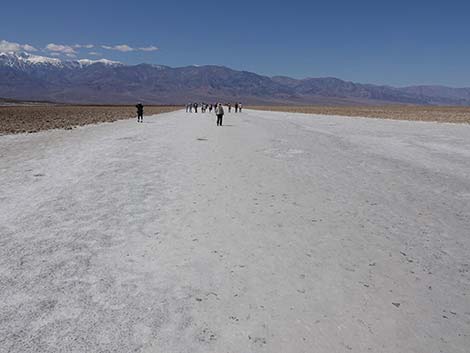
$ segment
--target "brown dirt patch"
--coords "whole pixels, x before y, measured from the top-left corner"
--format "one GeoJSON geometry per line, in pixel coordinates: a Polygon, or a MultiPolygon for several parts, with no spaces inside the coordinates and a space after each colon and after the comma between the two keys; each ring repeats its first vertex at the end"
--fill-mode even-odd
{"type": "MultiPolygon", "coordinates": [[[[42,130],[55,129],[70,129],[77,126],[128,119],[136,117],[136,109],[132,106],[63,106],[44,105],[42,106],[8,106],[0,107],[0,135],[29,132],[30,133],[42,130]]],[[[181,109],[181,107],[175,106],[145,106],[144,111],[145,116],[173,111],[181,109]]]]}
{"type": "Polygon", "coordinates": [[[303,113],[326,115],[334,115],[360,117],[406,120],[428,121],[462,123],[470,123],[470,107],[418,106],[391,105],[389,106],[361,106],[355,107],[349,106],[341,107],[319,106],[258,106],[248,107],[252,109],[273,111],[303,113]]]}

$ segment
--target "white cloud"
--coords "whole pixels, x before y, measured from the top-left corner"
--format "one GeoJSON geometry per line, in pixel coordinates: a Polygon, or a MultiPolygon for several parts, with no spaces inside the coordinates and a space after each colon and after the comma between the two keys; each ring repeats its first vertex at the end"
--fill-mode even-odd
{"type": "Polygon", "coordinates": [[[156,51],[160,49],[159,48],[155,46],[150,46],[146,47],[143,47],[139,48],[139,50],[148,52],[152,51],[156,51]]]}
{"type": "Polygon", "coordinates": [[[34,47],[28,44],[24,44],[23,47],[24,50],[29,51],[36,51],[38,50],[34,47]]]}
{"type": "Polygon", "coordinates": [[[155,46],[151,46],[136,48],[134,48],[126,44],[120,44],[122,45],[118,45],[112,46],[104,45],[100,46],[104,49],[109,50],[114,50],[123,52],[140,51],[145,51],[147,52],[159,50],[159,48],[155,46]]]}
{"type": "Polygon", "coordinates": [[[76,54],[72,53],[66,53],[65,55],[70,58],[76,58],[76,54]]]}
{"type": "Polygon", "coordinates": [[[1,40],[0,43],[0,52],[8,52],[29,51],[37,51],[37,49],[32,46],[28,44],[22,44],[11,42],[9,42],[5,40],[1,40]]]}
{"type": "Polygon", "coordinates": [[[76,53],[75,49],[71,46],[67,45],[62,45],[51,43],[47,45],[45,49],[54,52],[59,52],[65,54],[76,54],[76,53]]]}
{"type": "Polygon", "coordinates": [[[93,52],[89,52],[88,54],[94,56],[102,56],[102,54],[101,53],[92,51],[93,52]]]}
{"type": "Polygon", "coordinates": [[[126,44],[123,44],[119,45],[111,46],[103,45],[102,48],[109,50],[115,50],[123,52],[127,52],[134,51],[135,49],[126,44]]]}
{"type": "MultiPolygon", "coordinates": [[[[69,45],[50,43],[43,49],[50,52],[49,54],[55,56],[62,54],[69,57],[75,57],[78,49],[89,49],[101,47],[102,48],[108,50],[123,52],[130,52],[137,51],[150,52],[159,50],[159,48],[152,45],[144,47],[135,48],[127,44],[113,45],[115,46],[103,45],[99,46],[92,44],[81,44],[69,45]]],[[[37,51],[37,49],[28,44],[22,44],[0,40],[0,52],[37,51]]],[[[89,53],[91,55],[102,55],[94,51],[89,53]]]]}
{"type": "Polygon", "coordinates": [[[88,44],[84,45],[80,44],[77,44],[73,45],[73,48],[78,48],[76,49],[83,48],[90,49],[96,47],[92,44],[88,44]]]}
{"type": "Polygon", "coordinates": [[[58,57],[61,56],[61,53],[56,52],[53,52],[49,54],[54,57],[58,57]]]}

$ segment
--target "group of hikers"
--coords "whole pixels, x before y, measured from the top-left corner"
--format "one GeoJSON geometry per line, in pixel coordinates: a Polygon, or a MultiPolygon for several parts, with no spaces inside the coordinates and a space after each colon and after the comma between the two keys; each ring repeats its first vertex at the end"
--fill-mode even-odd
{"type": "MultiPolygon", "coordinates": [[[[188,103],[186,106],[186,112],[192,113],[193,111],[198,114],[198,108],[200,107],[201,112],[205,114],[208,110],[210,114],[213,109],[217,118],[217,126],[222,126],[223,118],[225,112],[223,107],[221,103],[212,104],[202,103],[201,104],[197,103],[188,103]]],[[[235,113],[242,112],[242,103],[238,102],[234,104],[235,113]]],[[[232,103],[225,103],[229,113],[231,113],[232,107],[232,103]]]]}
{"type": "MultiPolygon", "coordinates": [[[[211,113],[213,109],[217,118],[217,126],[222,126],[223,117],[225,112],[221,103],[212,104],[202,103],[201,104],[195,103],[188,103],[186,106],[186,112],[193,112],[198,113],[198,107],[202,108],[200,112],[205,113],[208,109],[211,113]]],[[[142,103],[138,103],[136,106],[137,112],[137,122],[142,122],[143,124],[143,119],[144,107],[142,103]]],[[[234,103],[235,113],[242,112],[242,105],[240,102],[234,103]]],[[[229,113],[231,113],[232,107],[232,103],[226,103],[227,108],[229,113]]]]}
{"type": "MultiPolygon", "coordinates": [[[[208,110],[210,112],[212,112],[213,108],[215,111],[220,104],[221,106],[221,103],[212,104],[202,103],[201,104],[197,103],[188,103],[186,106],[186,112],[193,112],[193,111],[197,114],[199,106],[201,108],[201,112],[204,113],[208,110]]],[[[235,110],[235,113],[242,112],[242,103],[238,102],[233,105],[233,106],[235,110]]],[[[227,108],[229,113],[231,113],[232,108],[232,104],[230,103],[226,103],[225,105],[227,108]]]]}

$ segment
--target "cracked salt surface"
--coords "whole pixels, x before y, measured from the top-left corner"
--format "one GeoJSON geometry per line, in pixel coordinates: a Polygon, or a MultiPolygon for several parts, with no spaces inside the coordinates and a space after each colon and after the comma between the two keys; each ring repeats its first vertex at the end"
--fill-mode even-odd
{"type": "Polygon", "coordinates": [[[189,120],[183,111],[146,118],[152,124],[137,124],[132,120],[59,131],[0,137],[0,352],[220,352],[225,351],[314,352],[467,352],[470,345],[470,237],[470,167],[467,156],[470,151],[470,126],[460,125],[248,111],[241,114],[226,114],[227,127],[218,128],[213,117],[189,120]]]}

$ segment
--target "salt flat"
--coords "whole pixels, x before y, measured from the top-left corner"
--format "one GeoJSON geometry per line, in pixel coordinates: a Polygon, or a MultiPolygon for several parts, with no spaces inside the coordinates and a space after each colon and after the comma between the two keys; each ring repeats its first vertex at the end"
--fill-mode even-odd
{"type": "Polygon", "coordinates": [[[143,125],[130,120],[79,128],[0,137],[0,352],[398,352],[469,352],[470,343],[470,125],[464,125],[250,111],[228,115],[222,128],[216,127],[214,115],[177,112],[148,117],[143,125]]]}

